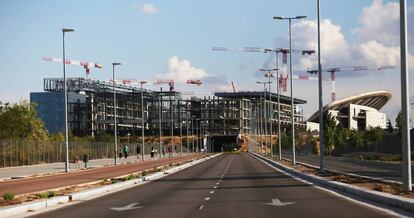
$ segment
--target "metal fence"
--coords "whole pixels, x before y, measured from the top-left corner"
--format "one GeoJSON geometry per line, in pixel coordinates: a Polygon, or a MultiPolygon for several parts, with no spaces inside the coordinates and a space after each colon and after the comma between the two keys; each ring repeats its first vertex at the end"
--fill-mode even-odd
{"type": "MultiPolygon", "coordinates": [[[[0,168],[22,166],[29,165],[53,163],[64,162],[65,158],[65,149],[64,142],[49,141],[15,140],[0,140],[0,168]]],[[[78,160],[82,160],[84,154],[87,154],[90,160],[95,159],[114,158],[115,152],[114,143],[104,142],[69,142],[69,161],[72,162],[77,158],[78,160]]],[[[125,144],[128,144],[129,150],[129,155],[133,156],[137,154],[137,146],[140,146],[140,143],[118,143],[118,152],[121,151],[125,144]]],[[[158,144],[146,143],[145,150],[146,155],[150,154],[151,147],[158,149],[158,144]]],[[[187,152],[189,150],[183,145],[183,152],[187,152]]],[[[177,145],[177,152],[179,152],[179,145],[177,145]]],[[[164,144],[165,151],[167,154],[167,149],[164,144]]]]}

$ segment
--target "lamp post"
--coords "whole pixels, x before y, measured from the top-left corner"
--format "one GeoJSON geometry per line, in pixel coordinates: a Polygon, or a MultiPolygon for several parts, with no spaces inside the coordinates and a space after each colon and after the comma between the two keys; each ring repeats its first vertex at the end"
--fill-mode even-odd
{"type": "Polygon", "coordinates": [[[317,0],[317,19],[318,23],[317,27],[318,35],[318,84],[319,104],[319,131],[320,151],[320,172],[324,174],[324,142],[323,115],[323,102],[322,81],[322,74],[321,55],[321,51],[320,20],[320,0],[317,0]]]}
{"type": "Polygon", "coordinates": [[[68,32],[74,32],[74,29],[70,29],[64,28],[62,29],[63,39],[63,61],[62,59],[63,64],[63,68],[64,86],[64,103],[65,123],[65,172],[68,172],[69,170],[69,153],[68,146],[69,148],[68,129],[68,110],[67,106],[68,102],[67,83],[66,76],[66,66],[65,47],[65,33],[68,32]]]}
{"type": "Polygon", "coordinates": [[[161,160],[162,156],[162,149],[161,151],[162,147],[162,103],[161,98],[162,93],[160,91],[159,98],[159,157],[161,160]]]}
{"type": "Polygon", "coordinates": [[[140,81],[141,91],[141,124],[142,142],[142,161],[146,160],[145,159],[145,139],[144,118],[144,110],[143,103],[144,105],[143,96],[143,85],[147,83],[147,81],[140,81]]]}
{"type": "Polygon", "coordinates": [[[189,147],[190,149],[189,144],[189,134],[188,136],[189,130],[189,121],[188,117],[189,119],[188,104],[188,100],[186,103],[186,137],[187,151],[187,155],[189,155],[189,149],[190,151],[189,147]]]}
{"type": "Polygon", "coordinates": [[[294,101],[293,93],[293,89],[292,60],[292,43],[291,30],[291,26],[292,20],[306,19],[306,16],[287,17],[283,17],[277,16],[272,18],[274,19],[279,20],[288,20],[289,22],[289,56],[290,68],[289,66],[290,76],[290,82],[291,102],[291,115],[292,135],[292,160],[294,165],[296,164],[295,149],[295,130],[294,113],[294,109],[293,105],[294,101]]]}
{"type": "Polygon", "coordinates": [[[178,106],[179,104],[178,109],[179,118],[180,126],[180,156],[184,155],[183,154],[183,150],[182,135],[182,124],[183,120],[182,122],[181,106],[180,101],[178,101],[178,106]]]}
{"type": "Polygon", "coordinates": [[[258,81],[257,84],[263,84],[264,101],[263,106],[263,111],[264,127],[264,133],[265,149],[265,156],[267,153],[267,120],[266,99],[266,84],[271,84],[271,82],[262,82],[258,81]]]}
{"type": "Polygon", "coordinates": [[[272,75],[272,71],[277,71],[279,70],[275,68],[273,69],[260,69],[260,71],[266,71],[265,77],[268,77],[269,91],[269,103],[270,121],[270,147],[271,151],[270,152],[270,156],[273,157],[273,148],[272,139],[272,135],[273,129],[272,131],[273,117],[273,111],[274,113],[272,102],[271,84],[272,83],[271,80],[272,77],[275,77],[273,73],[272,75]]]}
{"type": "MultiPolygon", "coordinates": [[[[194,132],[194,120],[195,116],[192,116],[191,121],[191,135],[193,138],[194,132]]],[[[194,138],[192,141],[192,152],[196,151],[194,149],[194,138]]]]}
{"type": "Polygon", "coordinates": [[[116,101],[115,84],[115,66],[121,65],[121,63],[112,63],[113,69],[113,96],[114,118],[114,128],[115,146],[115,152],[114,165],[118,164],[117,163],[117,155],[118,151],[117,150],[118,146],[117,139],[117,124],[116,101]]]}
{"type": "Polygon", "coordinates": [[[409,84],[408,75],[407,52],[407,7],[406,9],[407,4],[406,0],[400,0],[400,38],[401,72],[401,86],[402,118],[402,149],[403,171],[403,187],[405,191],[412,191],[411,162],[410,133],[409,124],[409,116],[410,112],[409,107],[409,84]]]}

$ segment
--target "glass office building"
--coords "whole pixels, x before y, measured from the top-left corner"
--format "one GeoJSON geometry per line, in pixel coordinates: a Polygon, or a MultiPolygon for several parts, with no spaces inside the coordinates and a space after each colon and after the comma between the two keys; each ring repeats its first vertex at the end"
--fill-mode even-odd
{"type": "MultiPolygon", "coordinates": [[[[64,92],[31,92],[30,95],[30,101],[38,106],[37,107],[38,115],[42,120],[45,124],[45,126],[49,133],[54,134],[60,132],[64,132],[64,92]]],[[[68,92],[68,121],[70,130],[76,135],[86,135],[86,96],[84,95],[72,92],[68,92]]]]}

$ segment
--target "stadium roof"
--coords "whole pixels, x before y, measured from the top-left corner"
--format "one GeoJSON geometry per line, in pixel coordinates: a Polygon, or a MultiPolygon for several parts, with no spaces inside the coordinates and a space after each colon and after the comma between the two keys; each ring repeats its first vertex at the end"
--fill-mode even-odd
{"type": "MultiPolygon", "coordinates": [[[[331,110],[340,110],[346,107],[348,107],[348,105],[353,104],[370,107],[379,110],[391,99],[392,94],[388,91],[380,90],[382,91],[377,91],[364,93],[359,95],[349,97],[329,103],[329,104],[323,107],[323,112],[325,112],[331,110]]],[[[310,122],[319,122],[319,111],[317,111],[307,120],[310,122]]]]}

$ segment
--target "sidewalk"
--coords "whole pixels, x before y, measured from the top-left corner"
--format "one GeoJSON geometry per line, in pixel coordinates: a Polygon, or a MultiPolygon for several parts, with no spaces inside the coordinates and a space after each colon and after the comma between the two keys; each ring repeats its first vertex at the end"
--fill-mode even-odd
{"type": "Polygon", "coordinates": [[[0,184],[0,194],[11,192],[17,195],[21,194],[30,193],[53,189],[98,181],[126,175],[144,170],[154,169],[154,167],[166,165],[173,163],[185,161],[204,156],[204,154],[192,154],[194,155],[169,157],[170,158],[155,159],[127,164],[120,164],[116,166],[112,166],[102,167],[84,170],[73,171],[69,173],[64,173],[53,175],[35,177],[31,178],[11,180],[1,181],[0,184]]]}
{"type": "MultiPolygon", "coordinates": [[[[51,174],[55,173],[64,172],[65,168],[64,162],[59,163],[47,164],[32,165],[16,167],[0,168],[0,181],[7,179],[16,178],[14,179],[46,174],[51,174]]],[[[114,164],[114,158],[109,158],[107,159],[99,159],[91,160],[87,163],[88,168],[94,168],[112,165],[114,164]]],[[[124,158],[118,159],[118,163],[120,164],[136,162],[138,161],[136,156],[131,156],[126,159],[124,158]]],[[[69,167],[70,171],[82,169],[84,168],[84,163],[80,160],[78,163],[79,167],[72,163],[71,162],[69,167]]],[[[149,160],[151,156],[146,155],[144,160],[149,160]]],[[[179,154],[175,155],[179,157],[179,154]]]]}

